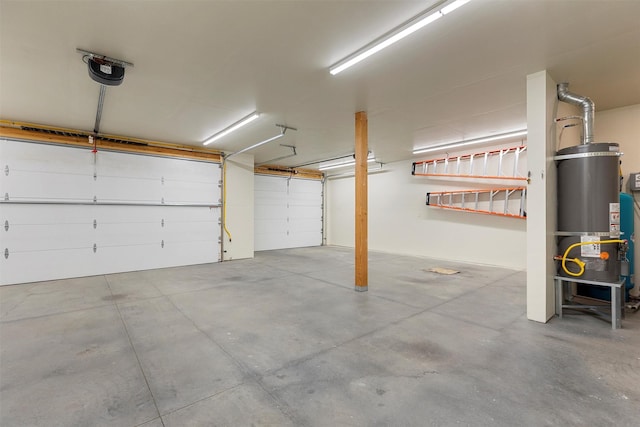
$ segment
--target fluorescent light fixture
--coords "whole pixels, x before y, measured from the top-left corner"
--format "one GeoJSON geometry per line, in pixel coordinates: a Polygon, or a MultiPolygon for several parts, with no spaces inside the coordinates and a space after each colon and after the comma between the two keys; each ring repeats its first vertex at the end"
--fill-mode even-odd
{"type": "MultiPolygon", "coordinates": [[[[353,171],[349,171],[335,174],[326,175],[327,180],[328,179],[333,179],[351,177],[355,176],[355,171],[351,170],[353,171]]],[[[386,171],[383,168],[383,163],[381,163],[377,162],[377,166],[369,167],[367,171],[367,174],[374,174],[386,171]]]]}
{"type": "Polygon", "coordinates": [[[470,1],[471,0],[457,0],[442,8],[441,11],[442,14],[445,15],[453,11],[462,6],[470,1]]]}
{"type": "MultiPolygon", "coordinates": [[[[355,166],[356,163],[355,160],[348,160],[346,161],[345,161],[334,163],[322,165],[322,163],[319,167],[320,172],[321,171],[335,169],[339,168],[355,166]]],[[[374,158],[373,154],[369,154],[368,158],[367,159],[367,163],[370,163],[375,162],[375,158],[374,158]]]]}
{"type": "Polygon", "coordinates": [[[497,141],[514,138],[527,135],[527,129],[514,131],[511,132],[483,137],[475,139],[459,141],[458,142],[446,143],[417,149],[413,150],[413,154],[421,154],[429,152],[446,150],[449,149],[488,142],[497,141]]]}
{"type": "Polygon", "coordinates": [[[203,145],[208,145],[217,140],[227,135],[236,130],[253,121],[261,115],[257,112],[254,112],[249,115],[243,118],[226,128],[207,139],[203,143],[203,145]]]}
{"type": "Polygon", "coordinates": [[[433,9],[433,7],[412,18],[349,56],[330,67],[329,70],[330,74],[335,75],[354,65],[422,28],[463,5],[471,0],[457,0],[439,9],[437,8],[443,4],[441,3],[433,9]]]}

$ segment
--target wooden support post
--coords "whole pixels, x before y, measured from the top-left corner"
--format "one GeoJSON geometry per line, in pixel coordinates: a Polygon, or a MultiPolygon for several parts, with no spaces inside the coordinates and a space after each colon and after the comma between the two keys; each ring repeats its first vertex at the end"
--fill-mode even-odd
{"type": "Polygon", "coordinates": [[[368,291],[368,166],[367,162],[368,154],[368,124],[366,112],[357,112],[355,116],[355,159],[356,163],[355,168],[355,290],[361,292],[368,291]]]}

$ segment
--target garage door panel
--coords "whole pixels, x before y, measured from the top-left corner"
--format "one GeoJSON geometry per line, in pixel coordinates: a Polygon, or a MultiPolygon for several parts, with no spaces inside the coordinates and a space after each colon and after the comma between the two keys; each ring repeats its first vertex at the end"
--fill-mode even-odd
{"type": "Polygon", "coordinates": [[[256,235],[254,244],[256,252],[257,251],[269,250],[273,249],[273,241],[279,242],[279,249],[287,248],[288,237],[286,230],[272,230],[272,231],[261,233],[256,235]]]}
{"type": "Polygon", "coordinates": [[[287,178],[272,176],[257,175],[255,181],[254,185],[254,189],[257,193],[262,192],[283,193],[287,194],[287,178]]]}
{"type": "Polygon", "coordinates": [[[118,272],[135,271],[162,267],[162,260],[159,256],[161,253],[161,247],[159,242],[155,244],[123,245],[103,246],[98,248],[96,254],[96,274],[109,274],[118,272]]]}
{"type": "Polygon", "coordinates": [[[48,226],[60,224],[77,224],[92,225],[96,210],[96,206],[86,205],[45,205],[45,209],[34,209],[34,205],[18,204],[1,204],[0,209],[2,217],[2,223],[9,221],[9,231],[13,230],[13,226],[30,226],[39,225],[48,226]]]}
{"type": "Polygon", "coordinates": [[[70,206],[62,206],[58,205],[48,206],[46,212],[34,210],[32,206],[26,205],[1,205],[2,228],[0,232],[0,239],[4,248],[10,248],[12,252],[17,251],[36,251],[92,247],[89,237],[94,231],[90,214],[91,206],[77,206],[75,210],[70,206]]]}
{"type": "Polygon", "coordinates": [[[173,207],[169,208],[162,208],[162,217],[165,219],[165,223],[173,222],[194,221],[218,221],[221,214],[221,208],[217,207],[209,208],[211,207],[201,207],[197,208],[187,207],[173,207]]]}
{"type": "Polygon", "coordinates": [[[166,163],[170,163],[172,159],[165,159],[158,157],[134,155],[123,153],[104,151],[98,151],[96,163],[99,177],[112,177],[133,178],[146,180],[160,182],[163,175],[163,167],[166,163]]]}
{"type": "Polygon", "coordinates": [[[208,230],[201,227],[196,228],[191,226],[191,229],[185,229],[180,231],[163,233],[163,240],[166,244],[167,242],[178,243],[186,243],[204,241],[218,241],[219,233],[219,229],[215,229],[211,226],[208,230]]]}
{"type": "Polygon", "coordinates": [[[287,232],[289,223],[286,219],[266,219],[264,220],[256,220],[255,223],[257,228],[256,235],[265,234],[273,232],[287,232]]]}
{"type": "Polygon", "coordinates": [[[95,193],[94,185],[92,176],[83,176],[68,174],[41,172],[30,172],[12,171],[8,177],[4,181],[3,189],[1,189],[2,195],[8,194],[10,200],[66,201],[91,201],[95,193]]]}
{"type": "Polygon", "coordinates": [[[220,169],[218,164],[117,153],[99,152],[94,166],[89,150],[0,140],[0,153],[6,163],[23,167],[25,171],[40,168],[46,173],[30,173],[29,179],[18,179],[20,170],[0,175],[0,184],[18,194],[26,194],[24,204],[0,203],[0,285],[66,278],[219,261],[220,207],[196,206],[187,207],[163,206],[161,200],[173,191],[173,198],[164,202],[218,204],[220,169]],[[157,203],[157,206],[103,205],[105,202],[157,203]],[[32,203],[40,198],[50,200],[55,197],[55,203],[32,203]],[[77,197],[90,204],[66,203],[77,197]],[[10,256],[3,257],[6,248],[10,256]],[[95,195],[98,203],[91,203],[95,195]],[[10,226],[5,230],[5,220],[10,226]],[[93,177],[94,167],[97,179],[93,177]]]}
{"type": "Polygon", "coordinates": [[[219,198],[220,190],[217,184],[213,184],[197,182],[180,182],[170,185],[166,184],[162,189],[162,196],[166,203],[181,203],[204,204],[217,204],[220,202],[219,198]]]}
{"type": "Polygon", "coordinates": [[[291,220],[289,223],[289,228],[293,233],[304,232],[320,232],[322,227],[322,223],[315,218],[311,219],[305,219],[291,220]]]}
{"type": "Polygon", "coordinates": [[[317,180],[292,179],[290,183],[289,190],[291,194],[295,194],[297,199],[307,197],[307,196],[314,199],[322,190],[322,182],[317,180]]]}
{"type": "Polygon", "coordinates": [[[159,245],[162,239],[160,228],[160,224],[139,223],[137,224],[103,224],[96,232],[96,241],[99,247],[110,245],[130,245],[153,244],[157,243],[159,245]]]}
{"type": "Polygon", "coordinates": [[[94,216],[98,227],[108,225],[110,226],[122,224],[157,224],[160,228],[162,219],[165,214],[164,208],[157,206],[97,206],[94,216]]]}
{"type": "Polygon", "coordinates": [[[256,207],[256,212],[254,213],[254,217],[256,221],[275,220],[282,220],[286,221],[286,206],[267,204],[269,205],[260,205],[256,207]]]}
{"type": "Polygon", "coordinates": [[[90,149],[81,149],[33,143],[28,144],[20,141],[2,140],[0,147],[0,154],[5,165],[9,166],[9,176],[18,171],[41,172],[72,173],[76,175],[92,176],[94,171],[94,156],[90,149]]]}
{"type": "Polygon", "coordinates": [[[309,246],[317,246],[322,244],[322,183],[316,180],[290,179],[286,177],[256,175],[255,180],[255,251],[309,246]]]}
{"type": "Polygon", "coordinates": [[[45,251],[66,250],[80,248],[91,248],[96,241],[96,239],[87,238],[86,231],[71,227],[58,226],[56,231],[46,231],[39,234],[26,237],[19,235],[15,233],[9,234],[3,240],[4,248],[8,248],[12,253],[17,252],[34,252],[45,251]]]}
{"type": "Polygon", "coordinates": [[[301,247],[320,246],[322,243],[322,234],[316,231],[311,232],[297,232],[292,234],[289,241],[290,247],[301,247]]]}
{"type": "Polygon", "coordinates": [[[320,206],[290,206],[289,210],[289,214],[290,218],[294,219],[307,218],[312,218],[316,219],[321,218],[322,210],[320,206]]]}
{"type": "Polygon", "coordinates": [[[160,203],[162,198],[162,186],[160,180],[154,181],[139,178],[103,176],[100,176],[96,182],[96,196],[98,201],[123,202],[160,203]]]}
{"type": "Polygon", "coordinates": [[[28,251],[22,252],[10,251],[8,258],[2,257],[2,269],[0,269],[0,283],[7,284],[24,283],[93,275],[95,270],[95,255],[91,248],[81,249],[53,250],[45,251],[28,251]]]}
{"type": "Polygon", "coordinates": [[[208,240],[202,239],[198,240],[177,242],[172,241],[166,242],[163,251],[165,259],[165,267],[172,267],[184,265],[190,265],[219,262],[219,245],[215,242],[208,240]]]}
{"type": "Polygon", "coordinates": [[[0,174],[0,191],[3,195],[8,192],[10,198],[16,200],[30,198],[56,200],[91,200],[93,191],[93,178],[94,166],[92,153],[88,150],[81,150],[65,147],[57,147],[40,144],[26,144],[22,142],[2,140],[0,144],[0,156],[5,173],[0,174]]]}

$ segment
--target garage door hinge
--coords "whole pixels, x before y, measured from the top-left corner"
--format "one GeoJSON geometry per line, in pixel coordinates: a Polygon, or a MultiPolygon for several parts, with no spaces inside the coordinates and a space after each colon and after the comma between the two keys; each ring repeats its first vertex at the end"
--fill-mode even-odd
{"type": "Polygon", "coordinates": [[[161,227],[164,227],[165,223],[164,219],[161,219],[161,227]]]}
{"type": "Polygon", "coordinates": [[[161,184],[164,185],[165,181],[164,176],[162,176],[161,179],[161,184]]]}
{"type": "Polygon", "coordinates": [[[95,171],[93,175],[94,181],[98,180],[97,179],[97,174],[95,171]]]}
{"type": "Polygon", "coordinates": [[[218,237],[218,244],[221,244],[222,242],[222,238],[220,237],[218,237]]]}
{"type": "Polygon", "coordinates": [[[6,177],[7,176],[9,175],[9,167],[7,164],[4,169],[6,177]]]}
{"type": "Polygon", "coordinates": [[[5,248],[4,255],[5,259],[8,259],[9,255],[9,251],[8,248],[5,248]]]}
{"type": "Polygon", "coordinates": [[[161,204],[165,204],[165,199],[164,198],[165,197],[161,198],[161,204]]]}
{"type": "Polygon", "coordinates": [[[97,244],[94,243],[93,248],[93,252],[96,253],[97,251],[97,244]]]}
{"type": "Polygon", "coordinates": [[[164,248],[165,244],[163,239],[161,242],[161,248],[164,248]]]}
{"type": "Polygon", "coordinates": [[[8,231],[9,229],[9,224],[8,220],[5,220],[5,224],[4,225],[5,231],[8,231]]]}
{"type": "Polygon", "coordinates": [[[9,201],[9,194],[7,193],[5,193],[4,199],[5,201],[9,201]]]}
{"type": "Polygon", "coordinates": [[[95,218],[93,221],[93,228],[96,229],[97,227],[97,221],[95,218]]]}
{"type": "Polygon", "coordinates": [[[94,196],[93,201],[93,203],[97,203],[97,196],[94,196]]]}
{"type": "Polygon", "coordinates": [[[220,216],[218,219],[218,225],[222,225],[222,222],[220,216]]]}

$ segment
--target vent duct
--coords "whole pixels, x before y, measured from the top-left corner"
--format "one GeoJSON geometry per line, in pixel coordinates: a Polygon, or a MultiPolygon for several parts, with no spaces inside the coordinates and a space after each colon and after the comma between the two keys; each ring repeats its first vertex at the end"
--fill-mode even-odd
{"type": "Polygon", "coordinates": [[[582,145],[593,143],[594,137],[593,129],[594,125],[595,104],[592,100],[586,97],[571,93],[568,90],[569,83],[564,82],[557,85],[557,94],[558,100],[571,104],[576,105],[582,108],[582,123],[583,127],[582,140],[582,145]]]}

